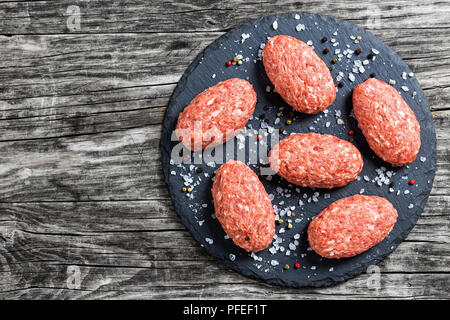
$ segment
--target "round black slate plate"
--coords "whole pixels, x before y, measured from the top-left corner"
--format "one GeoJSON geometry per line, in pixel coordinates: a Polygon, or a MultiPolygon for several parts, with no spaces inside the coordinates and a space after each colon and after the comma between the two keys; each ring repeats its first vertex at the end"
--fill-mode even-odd
{"type": "MultiPolygon", "coordinates": [[[[304,13],[288,13],[261,18],[238,27],[222,36],[209,46],[192,62],[179,82],[173,94],[164,120],[161,144],[164,175],[176,211],[186,227],[207,252],[232,269],[246,276],[272,284],[295,287],[331,285],[367,271],[368,267],[377,263],[395,249],[415,225],[427,201],[435,174],[436,152],[436,140],[434,126],[428,103],[415,77],[401,75],[412,72],[397,54],[370,33],[347,22],[328,16],[304,13]],[[285,221],[292,219],[293,228],[279,234],[281,226],[277,226],[277,235],[284,240],[280,244],[286,251],[272,254],[267,249],[252,257],[227,238],[215,216],[210,189],[215,170],[221,165],[209,166],[205,164],[171,164],[171,151],[180,142],[172,141],[172,134],[179,114],[197,94],[219,82],[234,77],[244,78],[252,83],[257,93],[258,101],[253,119],[247,124],[247,128],[259,129],[263,120],[258,117],[264,113],[274,128],[285,127],[287,133],[315,132],[332,134],[344,139],[349,139],[349,130],[354,130],[354,143],[364,156],[364,167],[359,179],[342,188],[330,190],[314,190],[307,188],[296,188],[275,175],[271,181],[261,179],[268,193],[274,195],[273,204],[282,210],[294,206],[295,217],[282,217],[285,221]],[[339,88],[335,102],[328,108],[328,113],[309,116],[296,113],[292,126],[284,125],[290,109],[276,93],[265,91],[270,86],[261,61],[257,59],[260,45],[267,42],[267,37],[285,33],[305,42],[311,41],[316,53],[333,69],[332,74],[335,80],[340,71],[344,73],[343,79],[344,87],[339,88]],[[368,146],[351,114],[351,96],[353,87],[366,80],[373,71],[383,81],[396,80],[395,86],[413,110],[421,126],[422,146],[416,161],[408,166],[397,170],[375,156],[368,146]],[[377,195],[387,198],[398,211],[399,217],[394,229],[384,241],[373,248],[353,258],[334,260],[322,258],[308,248],[306,229],[311,219],[335,200],[361,192],[366,195],[377,195]],[[378,49],[375,60],[364,66],[366,72],[356,74],[354,83],[349,80],[348,73],[352,71],[354,60],[364,61],[373,48],[378,49]],[[376,170],[382,167],[394,173],[390,180],[396,183],[391,193],[388,185],[379,186],[371,180],[380,175],[376,170]],[[343,58],[337,64],[331,64],[336,49],[345,50],[348,44],[351,50],[362,48],[362,54],[343,58]],[[238,53],[246,60],[242,66],[225,67],[226,61],[231,59],[238,53]],[[183,176],[193,180],[188,183],[195,186],[190,199],[181,190],[184,181],[183,176]],[[289,243],[294,243],[294,234],[300,234],[296,248],[286,255],[289,243]],[[281,108],[284,114],[275,126],[274,121],[281,108]],[[356,43],[350,36],[362,36],[362,42],[356,43]],[[336,112],[341,112],[342,124],[338,124],[336,112]],[[301,262],[301,268],[297,270],[292,267],[295,262],[301,262]],[[303,23],[305,30],[297,31],[296,26],[303,23]],[[330,53],[326,55],[321,51],[328,46],[330,53]],[[416,185],[408,185],[410,179],[416,179],[416,185]],[[279,23],[276,31],[272,26],[275,20],[279,23]],[[324,36],[330,39],[325,43],[320,42],[324,36]],[[292,266],[289,270],[282,269],[285,264],[292,266]],[[248,38],[243,41],[242,34],[250,34],[248,38]],[[203,173],[195,172],[198,167],[203,168],[203,173]],[[303,206],[299,207],[299,200],[306,202],[303,206]],[[266,104],[270,106],[269,110],[262,109],[266,104]],[[409,91],[404,91],[401,86],[406,86],[409,91]],[[314,199],[315,191],[320,194],[314,199]]],[[[252,169],[259,173],[259,165],[252,165],[252,169]]]]}

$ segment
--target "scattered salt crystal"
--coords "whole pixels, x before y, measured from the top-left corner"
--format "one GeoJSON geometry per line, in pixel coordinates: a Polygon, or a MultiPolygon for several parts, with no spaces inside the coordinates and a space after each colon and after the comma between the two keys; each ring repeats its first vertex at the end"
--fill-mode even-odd
{"type": "Polygon", "coordinates": [[[396,81],[392,79],[390,79],[389,82],[389,84],[394,85],[396,84],[396,81]]]}
{"type": "Polygon", "coordinates": [[[333,272],[334,270],[334,268],[332,266],[329,270],[329,272],[333,272]]]}
{"type": "Polygon", "coordinates": [[[299,31],[297,32],[305,30],[305,25],[303,24],[298,24],[296,27],[296,31],[299,31]]]}
{"type": "Polygon", "coordinates": [[[298,14],[296,14],[294,18],[297,20],[301,19],[300,18],[300,15],[298,14]]]}
{"type": "Polygon", "coordinates": [[[273,29],[276,30],[278,29],[278,22],[279,21],[275,20],[272,25],[273,29]]]}
{"type": "Polygon", "coordinates": [[[409,204],[408,208],[411,209],[415,206],[411,203],[412,204],[409,204]]]}
{"type": "Polygon", "coordinates": [[[249,33],[242,33],[241,37],[242,39],[241,38],[241,43],[244,43],[246,39],[247,39],[251,36],[250,35],[249,33]]]}
{"type": "Polygon", "coordinates": [[[235,261],[236,256],[233,254],[229,254],[229,257],[230,261],[235,261]]]}
{"type": "Polygon", "coordinates": [[[205,240],[208,244],[212,245],[210,244],[213,244],[213,240],[209,238],[205,238],[205,240]]]}
{"type": "Polygon", "coordinates": [[[402,86],[402,88],[401,86],[402,90],[406,92],[410,90],[409,89],[407,86],[402,86]]]}
{"type": "Polygon", "coordinates": [[[279,263],[277,260],[271,260],[271,264],[272,266],[276,266],[280,264],[279,263]]]}
{"type": "Polygon", "coordinates": [[[377,49],[373,48],[372,47],[372,52],[375,54],[379,54],[379,51],[377,49]]]}
{"type": "Polygon", "coordinates": [[[354,77],[353,73],[349,73],[348,77],[351,82],[354,82],[355,80],[355,75],[354,77]]]}
{"type": "Polygon", "coordinates": [[[422,156],[421,155],[420,160],[421,162],[425,162],[426,161],[426,157],[422,156]]]}

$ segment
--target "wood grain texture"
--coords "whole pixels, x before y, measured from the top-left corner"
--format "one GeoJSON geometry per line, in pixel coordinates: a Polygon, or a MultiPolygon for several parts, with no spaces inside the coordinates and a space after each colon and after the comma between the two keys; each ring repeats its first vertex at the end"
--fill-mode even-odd
{"type": "Polygon", "coordinates": [[[448,143],[450,136],[450,3],[446,1],[333,1],[218,1],[86,1],[65,0],[61,1],[0,1],[0,298],[24,299],[119,298],[204,298],[341,299],[376,298],[450,298],[450,153],[448,143]],[[258,283],[227,269],[206,255],[181,224],[171,205],[162,175],[159,145],[162,119],[171,94],[183,72],[196,55],[215,39],[231,28],[254,18],[289,11],[304,11],[333,15],[369,29],[397,52],[414,71],[430,103],[437,132],[437,173],[430,199],[421,218],[411,233],[398,249],[380,264],[380,287],[372,288],[369,284],[372,275],[364,274],[334,287],[324,288],[287,289],[258,283]],[[69,29],[67,23],[69,5],[80,7],[80,30],[69,29]]]}

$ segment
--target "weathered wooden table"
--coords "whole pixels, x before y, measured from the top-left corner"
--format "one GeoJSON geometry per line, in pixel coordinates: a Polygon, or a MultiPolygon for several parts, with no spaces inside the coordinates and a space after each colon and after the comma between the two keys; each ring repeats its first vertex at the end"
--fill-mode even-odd
{"type": "Polygon", "coordinates": [[[450,149],[447,141],[450,137],[450,1],[444,1],[267,1],[95,1],[0,1],[0,298],[284,298],[450,298],[450,149]],[[438,143],[438,170],[428,205],[412,232],[399,248],[379,265],[380,275],[364,274],[337,286],[325,288],[288,289],[261,284],[227,269],[205,254],[181,224],[172,207],[163,181],[159,145],[161,125],[168,100],[181,75],[196,55],[215,39],[231,28],[253,18],[289,11],[305,11],[333,15],[369,29],[394,49],[414,71],[429,100],[435,121],[438,143]]]}

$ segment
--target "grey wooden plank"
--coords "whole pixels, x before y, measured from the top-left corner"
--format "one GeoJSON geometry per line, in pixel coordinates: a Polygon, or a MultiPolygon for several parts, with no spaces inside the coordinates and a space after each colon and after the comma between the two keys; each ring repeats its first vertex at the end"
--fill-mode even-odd
{"type": "Polygon", "coordinates": [[[64,33],[71,30],[75,32],[94,33],[127,32],[148,32],[219,31],[229,29],[250,19],[259,17],[263,15],[294,11],[303,11],[333,15],[369,27],[377,27],[385,29],[428,27],[449,28],[450,4],[446,1],[383,1],[369,0],[362,3],[349,0],[331,2],[321,1],[305,1],[301,2],[293,0],[275,1],[249,1],[237,0],[223,1],[215,0],[211,1],[191,0],[152,1],[151,3],[135,0],[117,0],[108,2],[97,0],[79,2],[65,1],[40,1],[6,2],[0,3],[0,14],[3,18],[1,27],[2,33],[21,33],[25,34],[48,33],[64,33]],[[74,5],[78,6],[80,14],[80,30],[67,27],[67,20],[71,12],[68,8],[74,5]]]}
{"type": "MultiPolygon", "coordinates": [[[[258,284],[227,269],[207,255],[193,239],[180,223],[168,201],[149,201],[6,203],[0,204],[0,220],[2,224],[0,231],[0,256],[2,260],[2,271],[0,275],[0,295],[13,298],[19,293],[27,297],[28,292],[23,292],[23,288],[41,288],[40,297],[50,293],[53,298],[59,297],[56,288],[66,291],[66,297],[75,298],[86,292],[67,290],[67,267],[73,265],[78,266],[83,275],[83,285],[78,289],[89,292],[90,297],[123,295],[128,296],[137,290],[145,297],[162,297],[180,286],[185,286],[191,283],[216,288],[225,283],[247,287],[249,283],[257,291],[269,287],[275,297],[287,289],[258,284]],[[159,292],[140,292],[142,286],[161,287],[159,292]],[[144,284],[135,279],[143,272],[147,275],[144,284]],[[99,288],[106,277],[108,286],[99,288]]],[[[407,239],[387,258],[379,265],[383,280],[394,275],[418,281],[413,274],[422,279],[423,274],[441,277],[449,273],[450,251],[449,242],[450,218],[448,211],[450,200],[448,196],[432,196],[423,215],[407,239]]],[[[408,292],[394,289],[395,281],[380,289],[384,296],[400,297],[408,292]]],[[[364,275],[347,282],[346,286],[350,291],[342,293],[358,297],[355,288],[365,279],[364,275]]],[[[309,293],[325,293],[331,294],[339,292],[339,286],[326,289],[309,289],[309,293]]],[[[214,293],[211,289],[204,297],[225,298],[230,293],[226,290],[214,293]]],[[[440,298],[450,293],[445,283],[440,285],[440,298]]],[[[187,297],[189,293],[182,290],[172,297],[187,297]]],[[[417,295],[420,287],[407,289],[417,295]]],[[[193,288],[190,294],[195,296],[196,292],[193,288]]],[[[302,294],[300,290],[294,294],[302,294]]]]}
{"type": "MultiPolygon", "coordinates": [[[[182,34],[78,35],[0,37],[0,53],[2,57],[0,64],[0,91],[2,95],[0,120],[18,120],[11,123],[11,127],[21,126],[22,117],[34,120],[51,120],[57,126],[58,120],[65,121],[70,116],[83,116],[98,112],[133,110],[147,106],[165,106],[176,83],[186,68],[195,56],[222,33],[198,34],[182,34]]],[[[433,109],[449,109],[450,93],[448,54],[450,47],[447,34],[440,32],[425,30],[405,30],[390,30],[383,33],[382,39],[390,45],[403,57],[413,70],[425,91],[433,109]]]]}

